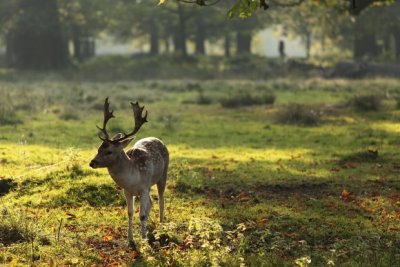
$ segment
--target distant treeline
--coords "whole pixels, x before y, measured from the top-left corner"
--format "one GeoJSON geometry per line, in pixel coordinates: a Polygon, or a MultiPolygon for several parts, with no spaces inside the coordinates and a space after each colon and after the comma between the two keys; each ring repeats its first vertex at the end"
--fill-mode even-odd
{"type": "MultiPolygon", "coordinates": [[[[274,28],[283,37],[299,37],[303,41],[308,59],[337,61],[351,58],[395,62],[400,60],[400,0],[389,6],[372,6],[365,8],[358,14],[350,14],[348,6],[352,3],[347,0],[337,0],[334,5],[322,5],[316,1],[302,1],[299,5],[284,8],[272,5],[266,12],[260,10],[246,19],[227,17],[227,11],[238,1],[232,0],[222,1],[215,5],[208,7],[188,5],[178,1],[170,1],[161,6],[157,6],[158,1],[93,0],[3,0],[0,4],[1,35],[6,48],[5,62],[8,67],[23,69],[58,69],[66,67],[72,62],[81,62],[95,55],[96,46],[95,41],[98,36],[105,33],[120,41],[138,40],[147,47],[149,55],[157,55],[161,53],[176,54],[184,57],[188,57],[188,43],[193,44],[195,55],[207,55],[207,44],[220,47],[226,57],[237,55],[251,54],[251,48],[255,34],[266,28],[274,28]]],[[[284,43],[280,44],[280,53],[282,58],[286,56],[284,43]]]]}

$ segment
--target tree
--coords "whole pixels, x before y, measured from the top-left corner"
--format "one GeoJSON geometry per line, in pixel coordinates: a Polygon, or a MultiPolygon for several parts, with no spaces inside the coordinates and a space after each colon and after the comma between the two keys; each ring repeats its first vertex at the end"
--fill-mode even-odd
{"type": "Polygon", "coordinates": [[[104,18],[102,10],[106,9],[106,5],[110,3],[110,0],[100,0],[96,1],[82,0],[39,0],[35,1],[27,0],[9,0],[1,2],[1,19],[4,25],[2,33],[4,37],[6,45],[6,56],[7,64],[12,67],[31,69],[53,69],[62,68],[68,65],[68,43],[71,39],[74,49],[74,56],[80,61],[89,56],[94,54],[94,37],[101,29],[105,27],[106,20],[104,18]]]}
{"type": "MultiPolygon", "coordinates": [[[[245,18],[250,16],[260,9],[267,10],[271,7],[292,7],[300,5],[308,1],[304,0],[236,0],[231,6],[227,14],[231,17],[238,17],[245,18]]],[[[321,5],[332,7],[336,6],[337,4],[342,5],[342,1],[346,3],[346,11],[350,12],[354,15],[358,15],[365,9],[369,6],[373,5],[392,4],[397,0],[326,0],[322,1],[316,0],[309,0],[316,2],[321,5]]],[[[222,0],[175,0],[189,4],[193,4],[201,6],[208,6],[218,4],[222,0]]],[[[160,5],[168,1],[165,0],[159,0],[160,5]]]]}
{"type": "Polygon", "coordinates": [[[110,18],[104,14],[109,13],[104,11],[109,10],[113,3],[108,0],[98,0],[94,1],[88,0],[59,0],[60,4],[59,12],[64,34],[68,40],[70,40],[73,45],[73,56],[80,62],[95,55],[95,38],[100,31],[106,28],[106,26],[110,18]]]}
{"type": "Polygon", "coordinates": [[[156,6],[157,1],[139,1],[141,2],[120,0],[114,5],[111,26],[107,29],[119,39],[125,41],[134,38],[139,38],[147,40],[150,46],[148,51],[150,55],[155,55],[159,54],[161,41],[164,40],[164,45],[167,51],[169,48],[169,40],[175,30],[171,29],[177,24],[176,8],[172,9],[170,7],[162,8],[156,6]]]}
{"type": "Polygon", "coordinates": [[[6,39],[8,65],[23,69],[55,69],[65,67],[68,61],[68,53],[66,40],[62,33],[58,13],[58,6],[56,1],[52,0],[37,0],[35,1],[27,0],[12,1],[9,7],[17,11],[8,21],[9,25],[5,33],[6,39]]]}

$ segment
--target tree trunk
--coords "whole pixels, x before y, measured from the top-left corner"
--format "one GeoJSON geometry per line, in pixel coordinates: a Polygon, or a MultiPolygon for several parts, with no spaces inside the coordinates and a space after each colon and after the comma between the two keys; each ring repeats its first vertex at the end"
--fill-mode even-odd
{"type": "Polygon", "coordinates": [[[396,62],[400,62],[400,28],[394,28],[392,32],[394,38],[395,48],[395,56],[396,62]]]}
{"type": "Polygon", "coordinates": [[[369,33],[362,33],[360,34],[355,36],[354,47],[354,54],[353,52],[354,59],[361,59],[367,56],[373,57],[378,55],[379,51],[376,41],[375,34],[369,33]]]}
{"type": "Polygon", "coordinates": [[[179,1],[178,3],[178,25],[176,28],[174,36],[174,46],[175,52],[176,52],[180,53],[183,57],[187,57],[186,34],[184,11],[182,5],[179,1]]]}
{"type": "Polygon", "coordinates": [[[251,46],[252,36],[250,33],[244,32],[238,32],[237,35],[237,54],[250,54],[251,52],[251,46]]]}
{"type": "Polygon", "coordinates": [[[170,39],[169,37],[165,37],[163,40],[165,49],[165,53],[170,53],[170,39]]]}
{"type": "Polygon", "coordinates": [[[308,60],[310,58],[311,44],[311,33],[309,32],[307,32],[305,37],[306,39],[306,59],[308,60]]]}
{"type": "Polygon", "coordinates": [[[83,60],[82,50],[81,43],[81,38],[80,31],[78,27],[73,27],[72,34],[72,39],[73,47],[74,53],[73,51],[73,56],[78,62],[82,62],[83,60]]]}
{"type": "Polygon", "coordinates": [[[205,31],[203,23],[200,22],[202,21],[199,21],[196,26],[196,30],[195,45],[195,53],[201,55],[205,55],[205,31]]]}
{"type": "Polygon", "coordinates": [[[91,39],[90,37],[90,49],[89,56],[90,58],[95,56],[96,54],[96,40],[93,36],[91,39]]]}
{"type": "Polygon", "coordinates": [[[224,54],[226,57],[230,57],[231,55],[231,50],[230,52],[231,44],[231,37],[229,33],[227,33],[226,35],[225,33],[224,42],[224,54]]]}
{"type": "Polygon", "coordinates": [[[353,54],[353,58],[357,60],[362,59],[366,57],[373,57],[379,55],[379,48],[377,44],[376,39],[375,33],[370,28],[366,27],[364,21],[356,16],[353,30],[354,32],[353,54]]]}
{"type": "Polygon", "coordinates": [[[15,25],[10,31],[11,37],[10,44],[12,48],[14,56],[12,66],[23,69],[54,69],[64,67],[68,61],[68,50],[67,43],[62,34],[58,14],[58,9],[57,2],[53,0],[38,0],[34,1],[28,0],[22,0],[19,4],[19,10],[25,14],[18,18],[15,25]]]}
{"type": "Polygon", "coordinates": [[[15,62],[15,57],[13,49],[12,40],[11,34],[7,34],[5,38],[6,40],[6,55],[5,62],[7,67],[12,67],[14,62],[15,62]]]}
{"type": "Polygon", "coordinates": [[[159,33],[158,28],[156,23],[153,18],[150,22],[150,55],[158,55],[159,53],[159,33]]]}

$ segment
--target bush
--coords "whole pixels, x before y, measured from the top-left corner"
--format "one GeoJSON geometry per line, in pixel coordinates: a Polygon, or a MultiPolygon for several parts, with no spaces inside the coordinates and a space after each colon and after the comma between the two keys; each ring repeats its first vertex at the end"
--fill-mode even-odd
{"type": "Polygon", "coordinates": [[[208,105],[212,103],[213,102],[213,98],[210,96],[206,95],[201,91],[199,91],[198,95],[194,98],[192,98],[186,99],[181,102],[184,104],[191,104],[204,105],[208,105]]]}
{"type": "Polygon", "coordinates": [[[252,95],[246,92],[247,93],[240,93],[228,98],[224,98],[220,99],[220,102],[223,107],[229,108],[233,108],[245,106],[258,105],[271,105],[275,102],[276,96],[271,93],[266,93],[262,95],[252,95]]]}
{"type": "Polygon", "coordinates": [[[356,96],[351,99],[351,104],[356,110],[361,111],[376,111],[380,109],[382,105],[382,97],[377,95],[369,94],[371,95],[364,95],[356,96]]]}
{"type": "Polygon", "coordinates": [[[290,103],[284,107],[278,112],[277,117],[277,122],[281,123],[290,124],[295,124],[309,126],[313,126],[319,124],[321,121],[321,112],[317,109],[311,106],[300,104],[294,103],[290,103]]]}

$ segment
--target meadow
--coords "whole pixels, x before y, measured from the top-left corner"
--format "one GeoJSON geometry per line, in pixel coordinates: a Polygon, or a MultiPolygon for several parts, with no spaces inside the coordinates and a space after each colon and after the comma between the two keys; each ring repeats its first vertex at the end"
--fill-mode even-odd
{"type": "MultiPolygon", "coordinates": [[[[68,80],[50,76],[45,79],[13,79],[0,81],[0,264],[10,266],[299,266],[394,266],[400,262],[400,164],[398,151],[400,146],[400,83],[396,80],[370,79],[361,80],[287,79],[274,79],[263,81],[232,80],[228,81],[164,80],[100,82],[68,80]],[[149,110],[148,123],[143,126],[137,137],[155,136],[161,138],[169,148],[171,161],[166,192],[166,223],[159,225],[157,201],[153,201],[153,207],[148,225],[150,232],[148,240],[141,240],[137,212],[134,217],[134,235],[136,250],[127,246],[127,213],[123,195],[110,178],[106,170],[92,170],[88,165],[100,144],[95,126],[102,122],[103,100],[109,96],[117,118],[110,122],[109,132],[129,131],[134,123],[128,102],[137,100],[149,110]]],[[[151,196],[156,200],[155,188],[151,196]]]]}

